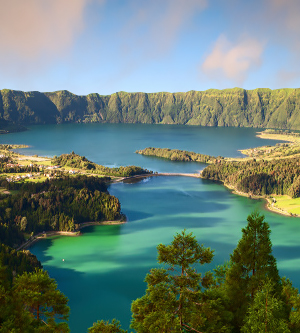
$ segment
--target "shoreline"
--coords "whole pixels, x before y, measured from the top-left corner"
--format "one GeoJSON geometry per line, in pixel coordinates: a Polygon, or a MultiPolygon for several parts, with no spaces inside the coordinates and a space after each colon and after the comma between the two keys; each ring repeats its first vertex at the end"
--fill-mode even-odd
{"type": "MultiPolygon", "coordinates": [[[[82,233],[79,231],[86,227],[94,225],[103,225],[122,224],[126,222],[118,221],[104,221],[102,222],[87,222],[80,224],[77,230],[72,232],[60,231],[51,231],[37,234],[18,247],[17,250],[27,250],[33,244],[41,239],[46,238],[52,236],[72,236],[70,237],[78,236],[82,233]]],[[[113,184],[122,182],[131,181],[157,176],[176,176],[198,178],[202,178],[202,169],[198,173],[170,173],[166,172],[156,173],[149,173],[136,175],[128,177],[111,177],[111,181],[109,183],[113,184]]],[[[254,196],[247,193],[242,192],[238,191],[235,187],[225,183],[221,182],[223,186],[224,186],[231,190],[232,194],[242,196],[253,199],[264,199],[265,203],[264,207],[268,210],[277,214],[293,217],[300,217],[300,215],[290,213],[274,206],[274,204],[271,199],[263,196],[254,196]]],[[[14,152],[19,160],[27,160],[39,162],[45,162],[51,160],[51,158],[45,156],[31,155],[25,155],[18,153],[14,152]]],[[[270,139],[271,134],[267,134],[263,132],[256,132],[256,136],[262,139],[270,139]]],[[[294,142],[289,138],[281,138],[280,140],[294,142]]],[[[18,145],[18,148],[28,148],[28,146],[24,145],[18,145]]],[[[278,137],[275,139],[279,139],[278,137]]]]}
{"type": "MultiPolygon", "coordinates": [[[[263,196],[257,195],[251,195],[245,192],[238,191],[234,186],[221,182],[221,184],[230,190],[231,190],[231,193],[237,195],[245,197],[256,200],[263,199],[265,202],[264,207],[271,212],[285,216],[294,217],[300,217],[299,215],[290,213],[286,211],[274,206],[272,200],[263,196]]],[[[202,170],[198,173],[166,173],[148,174],[138,175],[124,178],[113,181],[112,183],[117,183],[121,182],[125,180],[144,178],[156,176],[175,176],[190,177],[204,179],[201,175],[202,174],[202,170]]]]}
{"type": "Polygon", "coordinates": [[[112,182],[110,183],[119,183],[124,181],[133,179],[137,179],[141,178],[141,179],[150,177],[161,176],[177,176],[197,178],[202,178],[201,176],[202,170],[198,172],[200,173],[153,173],[136,175],[128,177],[124,177],[112,179],[112,182]]]}
{"type": "Polygon", "coordinates": [[[265,209],[269,210],[271,212],[285,216],[292,217],[300,217],[299,215],[290,213],[277,207],[275,207],[271,199],[272,198],[267,198],[263,196],[255,195],[248,195],[250,194],[244,192],[238,191],[235,187],[225,183],[221,182],[224,186],[230,190],[231,190],[231,193],[251,199],[257,200],[262,199],[265,201],[264,205],[265,209]]]}
{"type": "Polygon", "coordinates": [[[127,222],[118,220],[116,221],[112,221],[90,222],[85,222],[81,223],[76,231],[50,231],[39,233],[38,234],[33,236],[28,240],[17,248],[16,249],[17,251],[24,250],[28,250],[31,246],[37,242],[42,239],[46,239],[47,237],[56,236],[65,236],[76,237],[81,235],[82,234],[80,230],[90,226],[94,226],[115,225],[119,225],[124,224],[127,222]]]}

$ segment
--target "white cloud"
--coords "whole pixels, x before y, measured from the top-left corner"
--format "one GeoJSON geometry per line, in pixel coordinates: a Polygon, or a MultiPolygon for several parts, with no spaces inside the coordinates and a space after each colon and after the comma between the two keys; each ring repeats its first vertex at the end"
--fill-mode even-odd
{"type": "Polygon", "coordinates": [[[228,41],[228,39],[223,35],[221,35],[216,42],[211,53],[206,58],[201,67],[202,71],[208,76],[218,80],[227,79],[234,81],[240,85],[245,81],[250,71],[260,66],[262,62],[262,55],[264,48],[262,43],[255,39],[248,37],[234,44],[228,41]]]}

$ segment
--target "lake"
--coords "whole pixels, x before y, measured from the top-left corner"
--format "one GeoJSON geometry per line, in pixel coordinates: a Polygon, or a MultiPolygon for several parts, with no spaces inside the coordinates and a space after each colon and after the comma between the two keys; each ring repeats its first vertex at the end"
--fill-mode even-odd
{"type": "MultiPolygon", "coordinates": [[[[241,228],[245,226],[247,216],[255,209],[262,210],[272,229],[271,237],[274,255],[277,259],[281,275],[291,278],[295,286],[300,287],[299,279],[300,249],[299,243],[300,219],[286,217],[264,210],[264,202],[237,196],[221,185],[210,181],[185,177],[149,177],[138,183],[123,183],[110,185],[109,192],[120,199],[122,210],[128,218],[128,223],[121,225],[88,227],[80,237],[54,237],[38,242],[30,249],[38,258],[49,272],[50,276],[56,279],[59,288],[68,297],[71,310],[69,323],[72,332],[78,333],[85,332],[96,320],[118,318],[125,330],[130,326],[130,302],[144,294],[146,285],[143,281],[150,268],[156,266],[156,246],[160,243],[167,244],[171,242],[175,233],[185,229],[189,232],[193,232],[199,242],[215,250],[215,256],[212,264],[199,268],[203,271],[211,269],[229,259],[229,255],[236,246],[241,236],[241,228]]],[[[97,163],[110,166],[137,165],[159,172],[194,172],[204,168],[205,164],[174,162],[157,158],[138,155],[135,151],[149,146],[175,148],[193,151],[200,153],[235,157],[240,156],[239,149],[276,143],[272,141],[255,138],[256,129],[247,128],[225,128],[127,124],[69,124],[37,126],[31,127],[29,131],[0,136],[0,143],[28,144],[31,148],[19,150],[24,154],[37,154],[43,156],[51,156],[74,151],[97,163]]]]}

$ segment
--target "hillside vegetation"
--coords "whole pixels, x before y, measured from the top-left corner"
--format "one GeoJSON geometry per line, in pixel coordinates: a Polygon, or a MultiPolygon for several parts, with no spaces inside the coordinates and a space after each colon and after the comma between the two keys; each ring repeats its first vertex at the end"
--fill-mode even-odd
{"type": "Polygon", "coordinates": [[[148,170],[137,166],[126,166],[114,167],[112,168],[103,166],[90,161],[83,156],[81,156],[73,152],[69,154],[63,154],[59,156],[55,156],[52,161],[52,165],[59,165],[63,167],[69,167],[92,173],[97,174],[109,176],[122,177],[130,177],[138,175],[148,174],[153,172],[148,170]]]}
{"type": "Polygon", "coordinates": [[[87,222],[96,222],[108,220],[110,221],[124,219],[119,200],[115,197],[109,194],[107,188],[107,182],[111,179],[104,177],[90,177],[79,175],[75,177],[66,176],[41,182],[13,182],[7,183],[7,190],[13,190],[15,194],[2,194],[0,202],[0,243],[10,246],[15,248],[23,243],[26,235],[33,235],[45,231],[74,231],[80,223],[87,222]]]}
{"type": "Polygon", "coordinates": [[[10,129],[13,124],[19,130],[21,125],[77,122],[128,123],[167,124],[179,124],[209,126],[229,126],[300,129],[300,89],[279,89],[275,90],[265,89],[246,90],[239,88],[234,89],[198,91],[191,91],[184,93],[169,93],[165,92],[153,93],[132,93],[120,92],[109,95],[90,94],[86,96],[79,96],[66,91],[60,91],[48,93],[15,91],[6,89],[0,90],[0,130],[10,129]]]}
{"type": "Polygon", "coordinates": [[[142,150],[137,150],[136,153],[142,155],[149,156],[153,156],[162,158],[169,159],[173,161],[196,162],[207,163],[207,164],[214,163],[218,161],[223,159],[224,158],[220,156],[218,157],[214,157],[209,155],[201,154],[193,152],[174,149],[164,148],[159,148],[149,147],[142,150]]]}
{"type": "Polygon", "coordinates": [[[294,158],[289,158],[269,160],[254,160],[238,161],[222,161],[219,163],[208,165],[202,172],[202,178],[220,181],[235,188],[239,191],[247,193],[251,195],[268,195],[272,194],[279,195],[288,195],[294,198],[300,197],[300,168],[299,170],[300,161],[299,157],[292,157],[294,158]]]}

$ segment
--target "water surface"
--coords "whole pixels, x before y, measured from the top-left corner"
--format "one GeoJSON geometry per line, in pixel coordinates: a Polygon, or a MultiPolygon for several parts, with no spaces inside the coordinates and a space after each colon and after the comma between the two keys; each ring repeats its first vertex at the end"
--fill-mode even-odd
{"type": "Polygon", "coordinates": [[[18,150],[23,154],[31,155],[36,154],[43,156],[53,156],[73,152],[85,156],[92,161],[107,166],[136,165],[160,172],[196,172],[199,168],[203,169],[203,165],[195,163],[172,162],[135,154],[135,151],[151,146],[162,148],[181,149],[214,156],[239,157],[243,155],[237,150],[271,144],[276,141],[259,139],[255,135],[258,130],[251,128],[237,128],[186,126],[180,125],[158,125],[136,124],[62,124],[56,125],[31,126],[28,131],[0,136],[0,143],[23,144],[29,145],[31,148],[18,150]]]}
{"type": "MultiPolygon", "coordinates": [[[[241,228],[245,226],[247,216],[255,209],[262,209],[272,229],[271,239],[274,245],[274,254],[278,260],[280,273],[289,277],[299,287],[299,271],[300,255],[299,238],[300,226],[299,219],[285,217],[263,210],[264,203],[235,195],[220,184],[209,181],[184,177],[150,177],[138,183],[114,184],[110,186],[110,193],[119,198],[124,212],[128,219],[128,223],[122,225],[90,227],[85,229],[81,237],[62,237],[50,238],[35,244],[31,249],[51,275],[57,280],[59,288],[68,296],[71,309],[70,322],[71,332],[84,332],[97,320],[118,318],[126,330],[129,326],[131,301],[144,294],[145,288],[144,278],[149,269],[156,266],[156,246],[160,243],[171,243],[174,234],[184,229],[195,234],[199,242],[215,250],[215,255],[213,263],[198,269],[204,271],[224,262],[235,247],[241,236],[241,228]]],[[[23,150],[22,153],[45,155],[51,156],[74,151],[98,163],[106,165],[138,165],[155,171],[178,172],[194,172],[203,168],[204,164],[175,162],[134,154],[135,150],[151,146],[183,149],[211,155],[240,156],[239,149],[275,143],[268,140],[262,140],[255,137],[256,129],[226,128],[211,128],[179,126],[109,124],[74,124],[68,125],[34,126],[31,131],[0,136],[0,143],[26,143],[32,148],[23,150]]]]}

